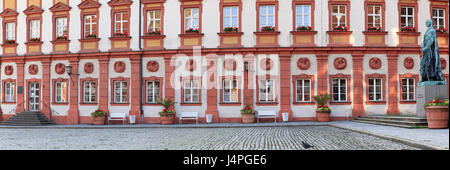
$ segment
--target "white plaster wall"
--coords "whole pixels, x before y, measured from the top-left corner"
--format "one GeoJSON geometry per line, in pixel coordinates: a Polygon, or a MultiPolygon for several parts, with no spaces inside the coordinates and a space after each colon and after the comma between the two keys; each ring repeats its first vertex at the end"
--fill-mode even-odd
{"type": "MultiPolygon", "coordinates": [[[[279,2],[278,21],[278,31],[280,31],[280,34],[278,38],[279,44],[282,47],[288,47],[292,44],[291,41],[291,36],[290,31],[292,31],[293,25],[292,21],[293,14],[292,7],[292,3],[291,1],[281,0],[282,1],[277,1],[279,2]],[[286,10],[289,9],[291,10],[286,10]]],[[[253,3],[256,4],[256,2],[253,3]]],[[[247,15],[242,15],[245,16],[247,15]]]]}
{"type": "MultiPolygon", "coordinates": [[[[162,57],[145,57],[141,60],[143,60],[142,67],[143,74],[143,78],[155,76],[155,77],[165,77],[165,67],[164,58],[162,57]],[[146,67],[148,62],[152,60],[157,61],[159,65],[159,69],[155,72],[149,72],[146,67]]],[[[144,118],[145,117],[160,117],[159,113],[163,108],[162,106],[158,105],[153,105],[149,106],[143,105],[144,118]]],[[[159,95],[163,97],[165,93],[165,85],[164,78],[163,79],[162,86],[159,88],[162,88],[162,94],[159,95]]],[[[143,94],[145,95],[146,93],[144,90],[143,94]]]]}
{"type": "MultiPolygon", "coordinates": [[[[26,15],[21,11],[24,11],[27,7],[26,8],[27,3],[23,2],[24,3],[17,3],[17,10],[15,10],[19,12],[19,14],[17,17],[16,43],[18,44],[17,49],[17,54],[20,55],[24,55],[26,52],[26,47],[24,43],[26,43],[26,36],[27,32],[26,25],[26,15]]],[[[21,0],[23,1],[25,0],[21,0]]]]}
{"type": "Polygon", "coordinates": [[[398,0],[391,0],[388,2],[386,1],[385,9],[386,7],[385,16],[385,28],[388,33],[386,37],[386,44],[389,46],[397,46],[399,42],[397,32],[399,32],[400,31],[398,27],[399,27],[398,10],[398,0]]]}
{"type": "MultiPolygon", "coordinates": [[[[328,76],[331,75],[339,74],[340,73],[351,76],[351,80],[346,83],[350,83],[350,88],[348,91],[350,97],[350,101],[353,101],[353,67],[352,58],[351,54],[330,54],[328,58],[328,76]],[[342,57],[346,59],[347,64],[345,69],[339,70],[334,67],[334,59],[338,57],[342,57]]],[[[331,117],[342,117],[351,116],[353,103],[352,105],[332,105],[328,106],[330,107],[332,111],[331,113],[331,117]]],[[[329,84],[329,76],[327,81],[328,85],[328,91],[331,92],[331,88],[329,84]]]]}
{"type": "Polygon", "coordinates": [[[350,6],[350,30],[353,31],[350,37],[350,43],[354,46],[363,46],[364,44],[364,34],[361,32],[365,31],[364,29],[365,17],[364,12],[365,14],[364,7],[364,1],[360,0],[352,0],[350,6]]]}
{"type": "Polygon", "coordinates": [[[315,3],[315,10],[314,14],[315,16],[314,20],[315,26],[314,26],[317,33],[315,37],[315,41],[317,46],[326,46],[328,43],[328,36],[326,32],[327,30],[328,32],[328,2],[323,0],[316,0],[315,3]]]}
{"type": "Polygon", "coordinates": [[[244,33],[242,36],[241,42],[244,47],[253,47],[256,43],[256,37],[253,33],[257,30],[256,23],[256,11],[255,0],[245,0],[243,1],[242,2],[242,30],[244,33]]]}
{"type": "MultiPolygon", "coordinates": [[[[79,76],[80,80],[82,78],[99,78],[99,65],[98,60],[94,59],[82,59],[79,61],[79,65],[78,70],[80,75],[79,76]],[[94,65],[94,69],[92,73],[86,73],[84,70],[84,65],[89,62],[93,64],[94,65]]],[[[83,94],[80,93],[83,87],[81,83],[81,81],[78,81],[80,85],[78,87],[78,91],[80,95],[78,97],[78,101],[79,101],[78,105],[79,109],[79,115],[82,116],[91,116],[91,113],[95,111],[98,108],[98,104],[96,105],[80,105],[81,102],[82,104],[83,98],[83,94]]],[[[98,103],[99,97],[99,90],[98,81],[96,89],[97,95],[96,93],[97,99],[97,103],[98,103]]]]}
{"type": "MultiPolygon", "coordinates": [[[[317,95],[317,63],[316,56],[313,54],[306,54],[302,55],[293,55],[291,58],[290,68],[291,70],[291,81],[290,79],[291,87],[290,85],[291,101],[295,103],[295,92],[293,95],[292,93],[295,88],[295,86],[292,82],[292,76],[301,74],[314,75],[314,95],[317,95]],[[305,70],[300,70],[297,66],[297,61],[301,58],[302,58],[305,57],[309,59],[310,63],[311,64],[309,69],[305,70]]],[[[293,112],[293,117],[316,117],[315,112],[316,106],[314,105],[295,105],[291,102],[292,114],[293,112]]]]}
{"type": "Polygon", "coordinates": [[[386,104],[380,105],[381,104],[373,105],[364,104],[364,108],[366,113],[366,115],[381,114],[386,114],[387,109],[388,97],[388,85],[389,87],[388,80],[388,65],[387,56],[384,54],[366,54],[363,59],[363,63],[364,79],[363,85],[364,101],[368,102],[367,101],[366,99],[367,94],[366,83],[365,75],[370,74],[378,73],[386,76],[386,78],[382,85],[384,88],[385,86],[385,91],[382,92],[382,96],[385,97],[381,100],[386,101],[386,104]],[[371,68],[370,69],[369,63],[370,59],[374,57],[376,57],[380,59],[382,63],[381,68],[375,70],[371,68]]]}
{"type": "MultiPolygon", "coordinates": [[[[164,39],[164,47],[168,49],[175,49],[179,47],[180,45],[180,38],[179,38],[181,23],[180,2],[177,0],[167,0],[164,4],[164,35],[167,35],[164,39]]],[[[206,25],[203,25],[203,30],[207,29],[206,25]]]]}
{"type": "MultiPolygon", "coordinates": [[[[0,81],[2,84],[0,88],[0,96],[3,96],[3,90],[4,86],[3,84],[3,80],[10,79],[16,79],[17,75],[17,64],[14,62],[5,62],[7,63],[2,63],[0,69],[1,67],[1,79],[0,81]],[[6,75],[4,71],[5,67],[7,66],[10,65],[12,66],[14,70],[13,74],[9,75],[6,75]]],[[[3,114],[13,114],[15,113],[10,113],[16,106],[17,101],[16,103],[14,104],[6,104],[0,103],[1,110],[3,114]]],[[[15,95],[16,97],[16,101],[17,99],[17,79],[15,83],[16,89],[15,95]]]]}
{"type": "Polygon", "coordinates": [[[203,1],[202,24],[202,32],[204,33],[204,37],[202,43],[203,43],[203,47],[208,48],[216,48],[220,43],[220,39],[217,33],[222,31],[220,27],[220,12],[219,1],[211,1],[206,0],[208,1],[203,1]]]}
{"type": "Polygon", "coordinates": [[[70,41],[69,46],[69,51],[73,53],[79,52],[81,48],[81,44],[78,39],[81,39],[81,11],[78,7],[77,5],[78,5],[83,1],[79,0],[70,0],[69,3],[70,8],[71,6],[71,10],[69,12],[70,17],[69,32],[69,37],[68,37],[70,41]]]}
{"type": "MultiPolygon", "coordinates": [[[[111,49],[111,44],[109,38],[110,36],[111,38],[111,24],[112,20],[111,15],[111,11],[110,13],[111,7],[107,4],[110,0],[99,0],[99,1],[101,5],[99,9],[98,28],[99,30],[97,35],[100,39],[99,44],[99,49],[101,52],[105,52],[111,49]]],[[[130,28],[131,30],[136,29],[136,27],[130,24],[130,28]]],[[[135,18],[131,18],[132,21],[135,18]]],[[[132,17],[132,15],[129,16],[132,17]]]]}

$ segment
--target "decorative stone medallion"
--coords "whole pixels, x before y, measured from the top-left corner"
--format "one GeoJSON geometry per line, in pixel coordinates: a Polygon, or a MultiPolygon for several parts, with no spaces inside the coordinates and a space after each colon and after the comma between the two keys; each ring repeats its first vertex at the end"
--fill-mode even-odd
{"type": "Polygon", "coordinates": [[[146,66],[147,70],[150,72],[155,72],[159,70],[159,63],[156,61],[152,60],[148,62],[146,66]]]}
{"type": "Polygon", "coordinates": [[[336,59],[335,57],[334,63],[334,67],[339,70],[345,69],[347,64],[346,59],[342,57],[337,57],[336,59]]]}
{"type": "Polygon", "coordinates": [[[441,68],[442,70],[446,69],[447,63],[445,59],[444,58],[440,58],[441,68]]]}
{"type": "Polygon", "coordinates": [[[57,63],[59,64],[56,64],[55,68],[55,72],[60,75],[64,73],[65,71],[65,65],[61,63],[57,63]]]}
{"type": "Polygon", "coordinates": [[[11,65],[7,65],[9,66],[6,66],[4,71],[6,75],[12,75],[14,71],[14,69],[11,65]]]}
{"type": "Polygon", "coordinates": [[[373,59],[372,57],[369,61],[369,67],[372,69],[377,69],[381,68],[382,64],[381,60],[379,58],[375,57],[373,59]]]}
{"type": "Polygon", "coordinates": [[[29,74],[34,75],[38,73],[38,66],[34,64],[33,64],[29,65],[29,66],[28,70],[29,74]]]}
{"type": "Polygon", "coordinates": [[[126,64],[125,63],[121,61],[117,61],[116,63],[115,61],[114,68],[115,72],[120,73],[124,72],[126,68],[126,64]]]}
{"type": "Polygon", "coordinates": [[[229,71],[233,71],[236,70],[237,65],[236,60],[232,59],[226,59],[224,62],[224,66],[225,70],[229,71]]]}
{"type": "Polygon", "coordinates": [[[193,59],[189,59],[186,63],[185,67],[187,71],[191,71],[195,70],[196,65],[195,64],[194,60],[193,59]]]}
{"type": "Polygon", "coordinates": [[[94,70],[94,65],[91,63],[85,63],[84,68],[84,72],[89,74],[93,72],[94,70]]]}
{"type": "Polygon", "coordinates": [[[261,59],[260,67],[264,70],[269,70],[273,67],[273,63],[271,59],[267,58],[262,60],[261,59]]]}
{"type": "Polygon", "coordinates": [[[297,61],[297,67],[302,70],[306,70],[310,68],[311,64],[309,59],[305,57],[301,58],[297,61]]]}
{"type": "Polygon", "coordinates": [[[407,69],[412,69],[414,66],[414,60],[410,57],[408,57],[404,59],[404,67],[407,69]]]}

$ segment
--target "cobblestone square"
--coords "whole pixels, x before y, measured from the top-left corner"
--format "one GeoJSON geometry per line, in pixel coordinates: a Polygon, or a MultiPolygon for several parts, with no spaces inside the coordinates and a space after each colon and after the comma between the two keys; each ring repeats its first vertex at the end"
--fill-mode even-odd
{"type": "Polygon", "coordinates": [[[299,126],[295,127],[254,127],[232,128],[151,128],[107,129],[0,129],[0,150],[64,150],[68,149],[81,150],[120,150],[124,149],[129,150],[304,150],[302,141],[314,146],[307,150],[399,150],[403,149],[412,150],[416,150],[417,148],[388,140],[347,130],[342,129],[329,126],[299,126]]]}

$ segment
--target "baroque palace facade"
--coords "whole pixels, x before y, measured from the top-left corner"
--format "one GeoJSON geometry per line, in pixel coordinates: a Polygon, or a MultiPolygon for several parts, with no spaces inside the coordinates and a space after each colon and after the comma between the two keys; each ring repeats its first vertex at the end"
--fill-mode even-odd
{"type": "Polygon", "coordinates": [[[331,120],[344,120],[363,115],[378,114],[415,114],[417,83],[420,79],[419,68],[423,35],[426,31],[425,20],[431,18],[438,31],[438,40],[444,77],[448,80],[449,47],[448,30],[449,0],[444,0],[4,0],[0,3],[1,71],[1,95],[0,120],[4,120],[24,110],[39,111],[59,124],[83,124],[92,122],[90,114],[98,108],[110,112],[125,112],[136,116],[136,123],[159,123],[162,107],[155,102],[159,97],[175,99],[175,112],[193,111],[200,113],[200,121],[205,123],[205,114],[213,114],[213,122],[241,122],[240,111],[245,104],[250,104],[257,110],[275,110],[279,113],[289,113],[289,121],[314,121],[316,105],[312,96],[319,94],[330,93],[331,120]]]}

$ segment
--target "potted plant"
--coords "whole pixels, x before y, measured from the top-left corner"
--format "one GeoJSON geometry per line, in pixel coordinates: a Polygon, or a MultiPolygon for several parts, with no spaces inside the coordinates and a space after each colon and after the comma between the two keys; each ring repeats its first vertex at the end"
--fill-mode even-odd
{"type": "Polygon", "coordinates": [[[326,93],[327,94],[320,94],[316,96],[314,96],[314,100],[317,102],[316,117],[317,121],[322,122],[326,122],[330,121],[330,116],[331,110],[327,105],[328,100],[330,99],[330,95],[326,93]]]}
{"type": "Polygon", "coordinates": [[[447,30],[444,28],[436,28],[436,32],[439,33],[446,33],[447,30]]]}
{"type": "Polygon", "coordinates": [[[239,29],[236,27],[226,27],[225,29],[224,27],[224,32],[238,32],[239,29]]]}
{"type": "Polygon", "coordinates": [[[163,110],[159,112],[161,123],[161,124],[165,125],[166,124],[173,124],[174,122],[175,113],[176,113],[174,109],[170,109],[173,108],[174,103],[170,98],[168,99],[159,100],[156,102],[164,107],[164,109],[163,110]]]}
{"type": "Polygon", "coordinates": [[[335,26],[333,27],[333,31],[347,31],[348,28],[344,26],[338,25],[340,26],[335,26]]]}
{"type": "Polygon", "coordinates": [[[298,31],[311,31],[311,26],[299,26],[295,29],[298,31]]]}
{"type": "Polygon", "coordinates": [[[106,112],[103,111],[99,109],[95,110],[95,111],[91,113],[91,115],[93,119],[93,124],[96,125],[103,125],[105,120],[106,112]]]}
{"type": "Polygon", "coordinates": [[[269,26],[263,26],[265,27],[261,27],[261,31],[264,32],[274,32],[275,31],[275,27],[269,26]]]}
{"type": "Polygon", "coordinates": [[[199,33],[199,29],[197,28],[193,29],[195,28],[188,28],[190,29],[186,29],[185,32],[185,33],[192,34],[198,34],[199,33]]]}
{"type": "Polygon", "coordinates": [[[402,33],[403,32],[415,32],[416,31],[415,28],[416,27],[404,26],[401,28],[402,33]]]}
{"type": "Polygon", "coordinates": [[[446,128],[448,127],[449,113],[449,99],[443,100],[434,99],[434,100],[428,102],[424,105],[427,119],[428,127],[428,128],[433,129],[446,128]]]}
{"type": "Polygon", "coordinates": [[[85,37],[87,38],[91,38],[94,39],[98,36],[95,34],[89,34],[85,37]]]}
{"type": "Polygon", "coordinates": [[[368,31],[376,31],[380,32],[381,31],[381,27],[377,26],[369,26],[368,29],[368,31]]]}
{"type": "Polygon", "coordinates": [[[242,119],[242,123],[254,123],[255,121],[255,110],[253,110],[249,104],[246,104],[242,110],[241,111],[242,119]]]}

